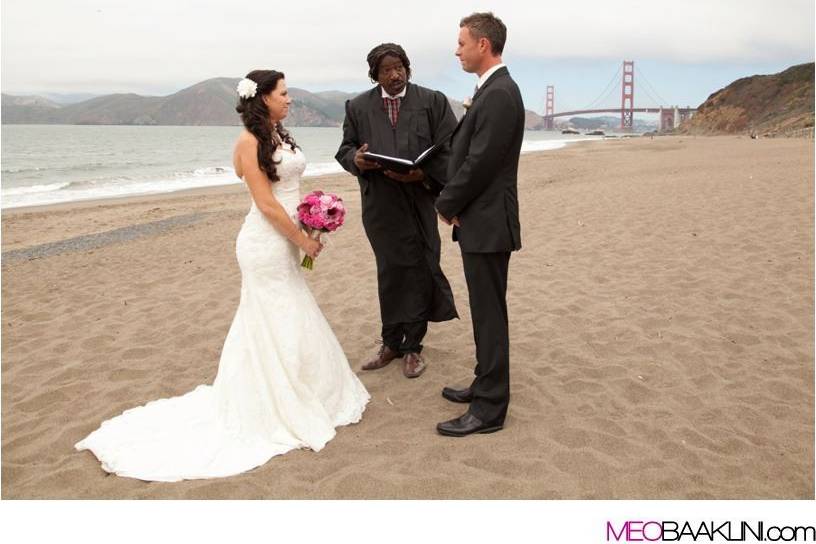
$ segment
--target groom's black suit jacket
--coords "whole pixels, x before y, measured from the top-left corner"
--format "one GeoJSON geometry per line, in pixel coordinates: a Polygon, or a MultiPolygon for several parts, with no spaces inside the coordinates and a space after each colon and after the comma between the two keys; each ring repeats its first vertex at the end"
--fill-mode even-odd
{"type": "Polygon", "coordinates": [[[437,210],[448,219],[458,217],[462,227],[453,229],[453,239],[459,242],[462,252],[475,253],[510,252],[521,248],[521,241],[517,189],[518,160],[524,133],[525,114],[521,93],[505,66],[492,74],[473,97],[472,102],[452,135],[450,159],[448,165],[448,181],[435,203],[437,210]]]}

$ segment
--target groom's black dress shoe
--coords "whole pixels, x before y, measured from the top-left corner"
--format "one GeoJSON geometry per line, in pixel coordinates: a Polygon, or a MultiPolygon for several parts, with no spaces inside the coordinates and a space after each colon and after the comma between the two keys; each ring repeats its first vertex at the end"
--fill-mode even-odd
{"type": "Polygon", "coordinates": [[[472,401],[473,395],[472,389],[469,387],[462,389],[456,389],[448,387],[444,387],[442,391],[442,396],[449,401],[460,403],[468,403],[472,401]]]}
{"type": "Polygon", "coordinates": [[[503,428],[503,424],[491,423],[485,423],[469,412],[467,412],[459,417],[448,421],[442,422],[437,425],[437,430],[439,434],[446,436],[460,437],[475,433],[490,433],[498,431],[503,428]]]}

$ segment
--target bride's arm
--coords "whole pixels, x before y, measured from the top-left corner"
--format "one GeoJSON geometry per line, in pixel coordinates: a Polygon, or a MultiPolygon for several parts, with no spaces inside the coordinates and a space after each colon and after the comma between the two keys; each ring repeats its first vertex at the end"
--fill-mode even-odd
{"type": "Polygon", "coordinates": [[[274,228],[312,257],[315,257],[321,246],[320,242],[309,238],[291,218],[283,207],[275,197],[272,190],[270,180],[258,165],[257,154],[257,141],[253,138],[240,138],[236,146],[236,151],[243,176],[258,209],[267,218],[274,228]]]}

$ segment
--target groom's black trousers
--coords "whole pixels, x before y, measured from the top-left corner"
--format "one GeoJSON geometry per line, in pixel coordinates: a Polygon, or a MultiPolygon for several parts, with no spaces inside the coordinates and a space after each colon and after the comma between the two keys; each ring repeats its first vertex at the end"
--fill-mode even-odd
{"type": "Polygon", "coordinates": [[[475,378],[472,384],[473,396],[469,411],[483,421],[503,424],[509,404],[510,391],[509,374],[509,338],[506,296],[510,252],[488,253],[472,253],[462,252],[463,264],[468,289],[476,352],[477,364],[475,370],[475,378]]]}

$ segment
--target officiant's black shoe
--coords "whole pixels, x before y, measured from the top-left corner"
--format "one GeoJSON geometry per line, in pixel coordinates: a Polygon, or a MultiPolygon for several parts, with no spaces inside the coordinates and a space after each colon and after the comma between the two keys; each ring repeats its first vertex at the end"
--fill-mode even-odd
{"type": "Polygon", "coordinates": [[[382,368],[389,364],[392,361],[400,356],[400,353],[383,344],[374,358],[363,365],[361,370],[374,370],[382,368]]]}
{"type": "Polygon", "coordinates": [[[486,434],[498,431],[503,428],[503,424],[493,423],[485,423],[469,412],[467,412],[459,417],[448,421],[442,422],[437,425],[437,430],[439,434],[446,436],[461,437],[476,433],[486,434]]]}
{"type": "Polygon", "coordinates": [[[472,401],[473,397],[472,389],[469,387],[462,389],[456,389],[448,387],[444,387],[442,391],[442,396],[447,400],[458,403],[468,403],[472,401]]]}

